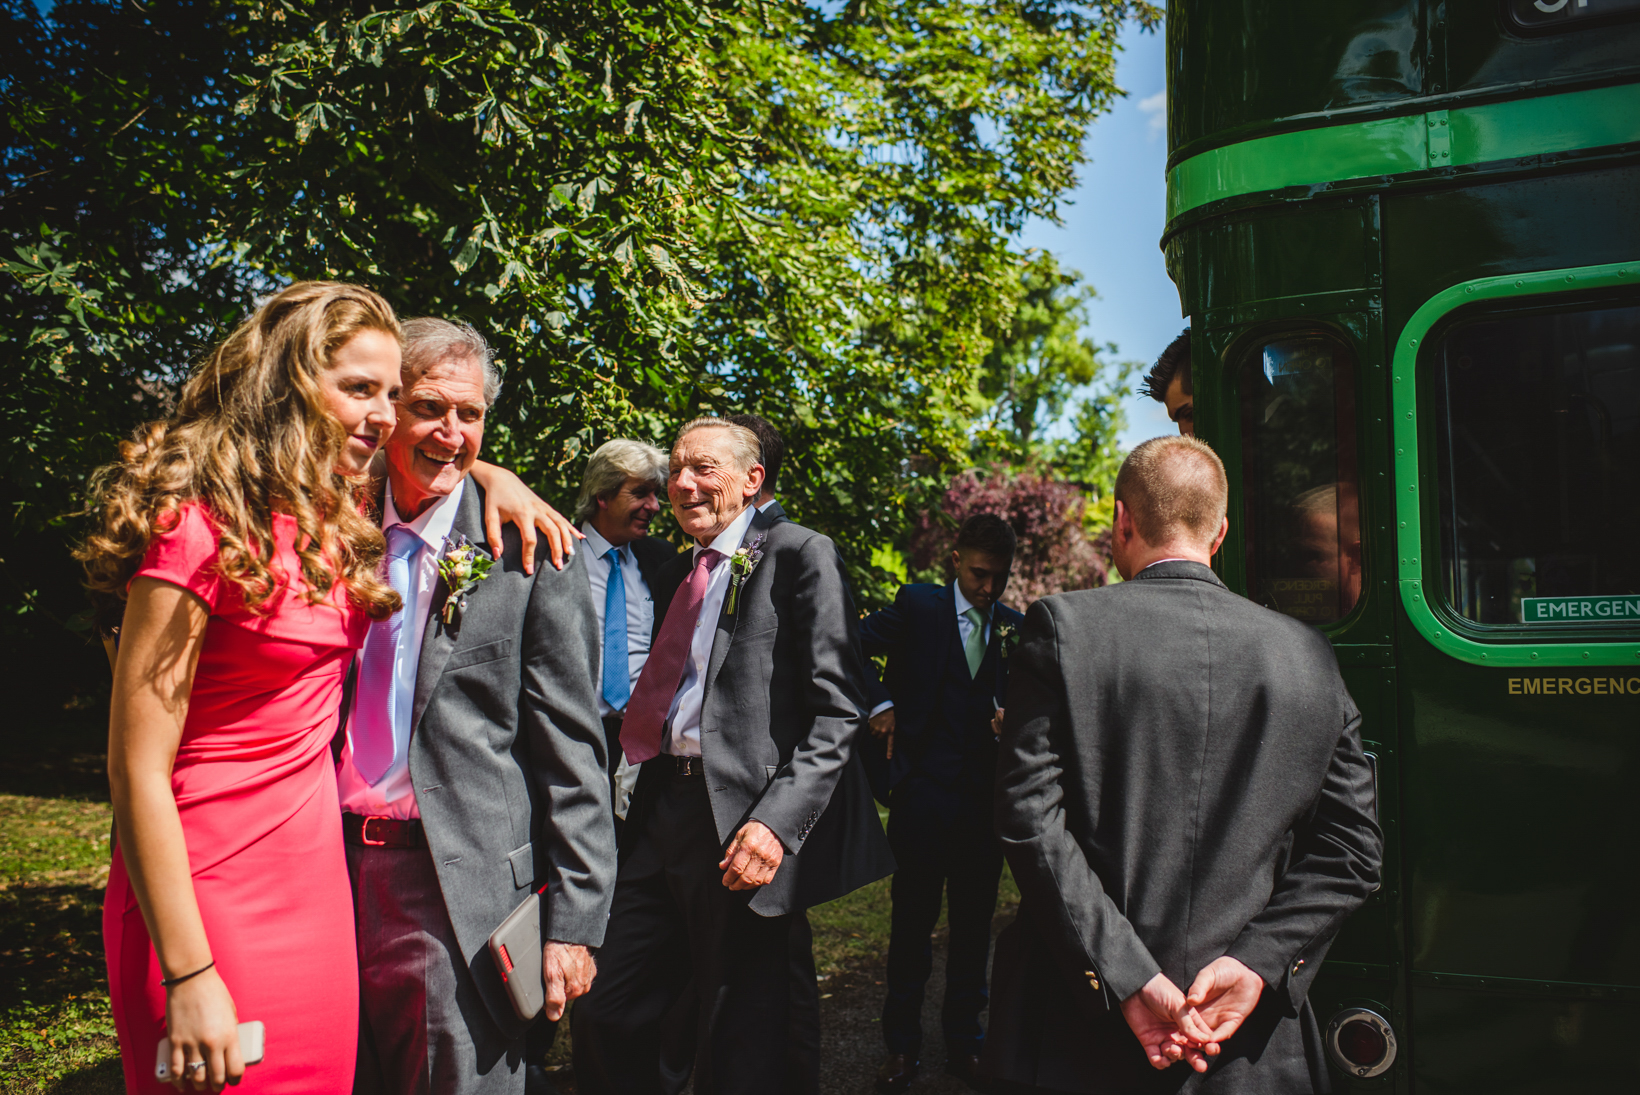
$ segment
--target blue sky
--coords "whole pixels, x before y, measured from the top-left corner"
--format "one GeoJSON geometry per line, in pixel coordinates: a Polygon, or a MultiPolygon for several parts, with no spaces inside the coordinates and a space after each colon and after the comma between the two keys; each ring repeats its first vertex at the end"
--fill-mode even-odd
{"type": "MultiPolygon", "coordinates": [[[[1063,226],[1038,221],[1027,228],[1022,242],[1054,253],[1064,266],[1079,270],[1100,296],[1089,306],[1090,322],[1087,334],[1099,343],[1116,342],[1119,360],[1153,361],[1184,325],[1176,289],[1166,272],[1159,244],[1165,220],[1165,54],[1163,33],[1143,33],[1130,26],[1122,35],[1117,71],[1118,85],[1129,93],[1091,127],[1085,148],[1089,162],[1080,170],[1080,184],[1062,207],[1063,226]]],[[[1120,439],[1124,449],[1159,434],[1177,432],[1158,403],[1136,394],[1127,404],[1128,427],[1120,439]]]]}

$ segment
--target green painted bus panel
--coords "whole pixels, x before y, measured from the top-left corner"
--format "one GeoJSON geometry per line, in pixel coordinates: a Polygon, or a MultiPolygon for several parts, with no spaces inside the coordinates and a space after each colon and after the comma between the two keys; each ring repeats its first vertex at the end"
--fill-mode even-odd
{"type": "Polygon", "coordinates": [[[1206,151],[1180,163],[1168,173],[1168,220],[1202,204],[1238,195],[1334,181],[1423,170],[1428,166],[1427,139],[1422,114],[1283,133],[1206,151]]]}
{"type": "Polygon", "coordinates": [[[1235,143],[1281,131],[1363,121],[1385,114],[1408,114],[1412,101],[1449,98],[1420,109],[1447,109],[1469,97],[1516,98],[1561,88],[1632,79],[1640,69],[1640,22],[1564,27],[1549,33],[1523,33],[1509,26],[1501,11],[1504,0],[1332,0],[1324,4],[1294,0],[1270,0],[1259,4],[1171,3],[1166,28],[1172,87],[1204,89],[1204,93],[1169,95],[1169,148],[1175,163],[1213,146],[1235,143]]]}
{"type": "Polygon", "coordinates": [[[1212,149],[1179,163],[1168,173],[1168,220],[1206,203],[1249,194],[1381,176],[1389,176],[1640,142],[1640,82],[1607,87],[1282,133],[1212,149]]]}
{"type": "MultiPolygon", "coordinates": [[[[1406,1041],[1413,1048],[1413,1089],[1472,1093],[1624,1090],[1633,1084],[1627,1065],[1613,1065],[1601,1047],[1617,1033],[1610,1017],[1640,1018],[1639,854],[1628,839],[1633,780],[1640,771],[1640,700],[1577,693],[1526,696],[1510,687],[1532,671],[1465,664],[1443,656],[1407,621],[1401,633],[1401,817],[1408,976],[1414,1004],[1406,1041]]],[[[1612,671],[1580,668],[1555,671],[1554,676],[1595,677],[1612,671]]]]}
{"type": "Polygon", "coordinates": [[[1399,812],[1390,807],[1400,799],[1396,677],[1394,669],[1341,666],[1341,674],[1362,715],[1361,736],[1373,770],[1378,821],[1385,835],[1385,856],[1380,888],[1348,921],[1328,953],[1328,961],[1359,963],[1394,971],[1400,966],[1402,950],[1398,929],[1398,910],[1402,898],[1399,812]]]}
{"type": "Polygon", "coordinates": [[[1298,314],[1297,298],[1313,299],[1319,293],[1361,291],[1360,300],[1342,307],[1356,310],[1366,306],[1366,291],[1378,285],[1378,231],[1376,206],[1372,198],[1356,198],[1311,209],[1264,212],[1256,216],[1223,219],[1187,229],[1168,242],[1166,256],[1186,314],[1197,316],[1250,302],[1266,302],[1277,314],[1285,307],[1298,314]],[[1290,301],[1289,307],[1275,302],[1290,301]]]}
{"type": "MultiPolygon", "coordinates": [[[[1629,635],[1618,641],[1602,641],[1600,636],[1565,637],[1548,628],[1537,634],[1506,633],[1496,641],[1484,641],[1456,631],[1454,620],[1444,618],[1431,602],[1438,587],[1438,536],[1424,527],[1428,507],[1423,496],[1433,490],[1433,472],[1422,468],[1421,453],[1428,445],[1428,429],[1421,426],[1418,374],[1419,349],[1433,327],[1458,308],[1486,301],[1559,292],[1640,285],[1640,256],[1631,262],[1478,278],[1451,286],[1426,301],[1412,316],[1396,339],[1391,368],[1391,381],[1399,580],[1403,609],[1414,627],[1443,654],[1479,665],[1531,668],[1557,666],[1583,667],[1622,666],[1640,676],[1640,642],[1629,635]]],[[[1633,718],[1640,719],[1640,702],[1636,702],[1633,718]]]]}

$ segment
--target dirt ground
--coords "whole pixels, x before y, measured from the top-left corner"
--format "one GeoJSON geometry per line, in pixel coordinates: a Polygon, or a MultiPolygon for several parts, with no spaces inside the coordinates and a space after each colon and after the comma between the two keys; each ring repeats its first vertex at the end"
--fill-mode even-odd
{"type": "MultiPolygon", "coordinates": [[[[880,1031],[884,970],[881,962],[862,965],[848,972],[836,974],[821,983],[822,1035],[821,1095],[871,1095],[875,1075],[886,1054],[880,1031]]],[[[945,935],[943,928],[935,935],[934,968],[923,1006],[924,1051],[920,1076],[911,1089],[912,1095],[964,1095],[972,1089],[944,1073],[945,1049],[940,1033],[939,1013],[944,991],[945,935]]],[[[567,1067],[553,1075],[560,1095],[576,1095],[573,1074],[567,1067]]],[[[993,937],[1013,920],[1013,907],[1004,907],[993,920],[993,937]]]]}

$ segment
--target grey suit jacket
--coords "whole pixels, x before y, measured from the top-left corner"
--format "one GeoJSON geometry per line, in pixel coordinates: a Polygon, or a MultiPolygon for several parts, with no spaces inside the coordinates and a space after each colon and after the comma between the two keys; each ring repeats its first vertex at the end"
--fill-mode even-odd
{"type": "Polygon", "coordinates": [[[1359,739],[1360,716],[1343,686],[1330,645],[1318,631],[1232,594],[1205,565],[1175,560],[1155,565],[1125,584],[1044,598],[1030,608],[1012,666],[996,797],[996,820],[1022,899],[1019,917],[999,941],[985,1060],[994,1076],[1069,1092],[1190,1091],[1268,1095],[1325,1091],[1329,1085],[1306,990],[1345,917],[1376,888],[1382,853],[1369,771],[1359,739]],[[1179,1065],[1158,1073],[1147,1064],[1118,1007],[1160,970],[1185,991],[1202,967],[1228,953],[1265,978],[1266,995],[1205,1076],[1179,1065]]]}
{"type": "MultiPolygon", "coordinates": [[[[708,789],[721,843],[726,844],[747,820],[759,820],[775,833],[788,852],[773,881],[753,894],[749,907],[763,916],[781,915],[828,901],[893,872],[894,864],[853,740],[864,727],[864,665],[857,634],[857,618],[838,553],[828,537],[766,512],[754,517],[743,543],[760,542],[762,557],[741,589],[733,615],[725,599],[707,669],[700,735],[708,789]]],[[[657,627],[693,563],[693,552],[683,552],[664,569],[654,590],[657,627]]]]}
{"type": "MultiPolygon", "coordinates": [[[[492,1016],[509,1037],[523,1033],[487,950],[487,937],[532,889],[542,889],[544,938],[593,946],[601,944],[613,893],[615,848],[605,746],[593,680],[600,653],[583,551],[557,572],[539,544],[534,576],[524,574],[516,527],[505,527],[503,556],[468,595],[467,606],[450,626],[439,618],[448,590],[439,582],[420,653],[408,763],[422,821],[454,932],[492,1016]]],[[[483,543],[483,491],[469,479],[451,534],[483,543]]]]}

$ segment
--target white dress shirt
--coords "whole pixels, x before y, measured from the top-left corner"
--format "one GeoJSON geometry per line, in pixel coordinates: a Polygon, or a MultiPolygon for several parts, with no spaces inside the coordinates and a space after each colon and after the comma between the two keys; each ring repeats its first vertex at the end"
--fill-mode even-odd
{"type": "MultiPolygon", "coordinates": [[[[681,686],[674,696],[669,714],[670,736],[666,751],[675,755],[701,757],[700,725],[705,686],[706,671],[717,630],[717,622],[721,614],[730,584],[730,557],[740,546],[757,511],[749,504],[734,521],[707,546],[722,553],[725,557],[711,572],[687,659],[681,686]]],[[[691,560],[697,562],[702,548],[696,546],[691,560]]]]}
{"type": "MultiPolygon", "coordinates": [[[[953,581],[952,586],[959,633],[959,642],[965,649],[968,639],[974,628],[972,621],[966,616],[966,612],[973,607],[962,592],[958,583],[953,581]]],[[[868,717],[874,717],[881,712],[895,707],[893,701],[889,700],[879,704],[871,710],[868,717]]],[[[986,612],[983,637],[987,646],[990,638],[992,612],[986,612]]]]}
{"type": "MultiPolygon", "coordinates": [[[[653,599],[629,544],[620,548],[621,572],[625,588],[628,666],[630,686],[635,689],[639,675],[648,658],[654,614],[653,599]]],[[[582,524],[582,531],[586,537],[584,546],[591,554],[587,569],[595,610],[600,649],[602,645],[605,623],[604,617],[610,569],[606,556],[612,546],[589,521],[582,524]]],[[[601,667],[593,675],[599,687],[598,703],[601,717],[618,713],[603,697],[601,667]]]]}
{"type": "MultiPolygon", "coordinates": [[[[394,663],[395,699],[395,762],[374,786],[354,766],[350,729],[357,723],[349,711],[349,740],[343,750],[338,769],[338,791],[343,812],[399,819],[420,818],[408,766],[408,748],[411,716],[419,659],[433,597],[438,583],[437,563],[457,514],[465,485],[465,477],[451,493],[437,500],[413,521],[404,522],[395,508],[390,483],[383,502],[383,530],[404,523],[425,542],[411,574],[414,617],[406,620],[394,663]]],[[[360,697],[354,693],[355,708],[360,697]]]]}

